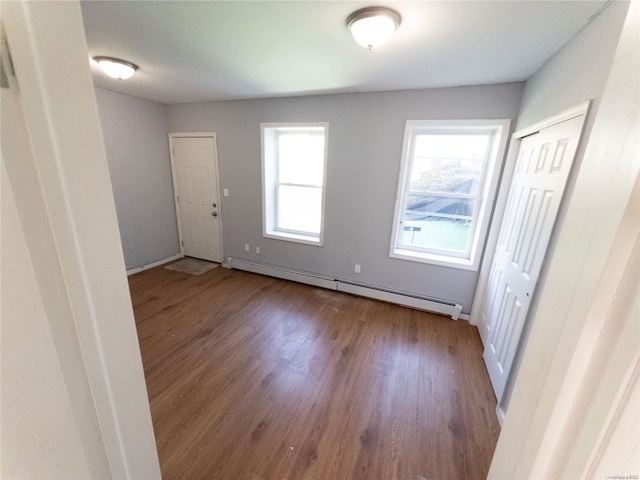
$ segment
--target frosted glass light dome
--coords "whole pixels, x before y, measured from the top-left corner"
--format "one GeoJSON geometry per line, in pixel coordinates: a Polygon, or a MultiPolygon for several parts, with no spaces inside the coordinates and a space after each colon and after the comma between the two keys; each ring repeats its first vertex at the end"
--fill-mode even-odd
{"type": "Polygon", "coordinates": [[[351,14],[347,20],[347,25],[357,43],[370,50],[384,44],[390,37],[399,25],[401,20],[400,15],[393,10],[381,7],[369,7],[357,11],[351,14]]]}
{"type": "Polygon", "coordinates": [[[94,58],[94,59],[105,73],[113,78],[120,79],[127,79],[131,77],[138,68],[135,64],[111,57],[105,57],[99,56],[94,58]]]}

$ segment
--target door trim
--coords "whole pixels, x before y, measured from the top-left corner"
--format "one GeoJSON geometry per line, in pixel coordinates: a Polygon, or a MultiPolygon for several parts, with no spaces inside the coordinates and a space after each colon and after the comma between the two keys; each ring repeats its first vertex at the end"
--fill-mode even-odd
{"type": "Polygon", "coordinates": [[[469,324],[477,326],[480,320],[482,307],[479,303],[475,301],[486,288],[497,243],[501,225],[508,198],[511,182],[516,164],[517,156],[522,139],[546,128],[582,115],[586,118],[593,101],[589,100],[565,111],[517,131],[512,134],[505,163],[500,181],[498,195],[490,223],[489,235],[485,247],[485,252],[482,260],[476,289],[469,318],[469,324]]]}
{"type": "Polygon", "coordinates": [[[214,165],[216,176],[216,187],[217,195],[216,202],[218,206],[219,224],[219,236],[220,246],[222,253],[222,259],[224,259],[223,228],[222,222],[223,214],[223,208],[220,199],[220,182],[219,167],[217,145],[217,137],[215,132],[177,132],[168,134],[171,165],[172,181],[174,196],[174,202],[176,210],[176,219],[179,239],[180,257],[184,257],[184,245],[180,219],[180,208],[177,195],[178,189],[177,177],[176,173],[173,142],[174,138],[212,138],[214,143],[214,148],[216,153],[214,165]]]}
{"type": "MultiPolygon", "coordinates": [[[[470,315],[470,324],[480,326],[484,304],[483,297],[488,287],[488,282],[509,195],[517,158],[522,140],[527,137],[560,123],[582,116],[582,124],[580,130],[580,136],[573,160],[579,155],[580,146],[584,144],[583,134],[587,116],[592,102],[588,101],[516,132],[512,135],[508,155],[500,185],[499,195],[496,203],[484,257],[482,263],[470,315]]],[[[534,300],[532,296],[532,303],[525,317],[520,342],[514,355],[514,360],[508,376],[502,397],[498,399],[496,410],[498,419],[501,425],[506,415],[504,400],[507,396],[510,388],[513,384],[518,372],[518,358],[527,343],[522,341],[522,336],[527,331],[529,320],[535,312],[534,300]]],[[[486,348],[488,339],[484,328],[478,328],[484,349],[486,348]]],[[[561,200],[557,216],[561,216],[562,205],[566,204],[568,197],[561,200]]],[[[575,165],[575,161],[567,179],[567,185],[569,184],[575,165]]],[[[540,285],[536,285],[536,291],[540,290],[540,285]]],[[[545,257],[550,253],[547,251],[545,257]]],[[[553,230],[557,229],[556,225],[553,230]]]]}

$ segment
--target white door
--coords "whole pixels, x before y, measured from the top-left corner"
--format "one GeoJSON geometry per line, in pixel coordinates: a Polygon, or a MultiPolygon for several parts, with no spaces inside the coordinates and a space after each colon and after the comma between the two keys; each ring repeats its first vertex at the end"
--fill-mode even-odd
{"type": "Polygon", "coordinates": [[[179,231],[184,255],[197,258],[221,263],[223,258],[222,248],[217,170],[217,157],[215,136],[192,137],[171,135],[172,156],[174,165],[176,194],[176,202],[179,219],[179,231]]]}
{"type": "Polygon", "coordinates": [[[480,327],[485,346],[484,358],[498,401],[501,399],[520,339],[530,302],[538,279],[567,179],[579,140],[584,119],[582,115],[546,128],[521,140],[507,202],[486,289],[483,294],[480,327]]]}

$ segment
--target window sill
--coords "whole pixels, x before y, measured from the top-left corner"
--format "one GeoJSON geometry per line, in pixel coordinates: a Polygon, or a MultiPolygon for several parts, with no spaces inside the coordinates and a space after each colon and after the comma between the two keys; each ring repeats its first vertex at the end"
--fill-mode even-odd
{"type": "Polygon", "coordinates": [[[323,246],[322,238],[318,236],[307,235],[290,233],[288,232],[271,231],[263,233],[263,237],[268,238],[287,241],[315,246],[323,246]]]}
{"type": "Polygon", "coordinates": [[[393,258],[416,262],[436,265],[465,270],[478,271],[479,267],[478,262],[474,262],[470,259],[428,253],[418,252],[410,250],[396,249],[391,250],[390,257],[393,258]]]}

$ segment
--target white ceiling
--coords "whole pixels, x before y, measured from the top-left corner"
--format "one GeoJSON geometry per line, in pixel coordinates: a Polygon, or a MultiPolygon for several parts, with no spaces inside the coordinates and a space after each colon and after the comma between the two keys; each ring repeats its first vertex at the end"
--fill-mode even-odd
{"type": "Polygon", "coordinates": [[[82,1],[82,8],[90,56],[114,56],[137,64],[141,68],[132,79],[121,81],[106,77],[91,61],[94,80],[97,86],[166,104],[333,93],[396,90],[524,81],[575,35],[608,4],[608,0],[558,1],[387,1],[370,3],[345,1],[82,1]],[[351,11],[369,5],[386,5],[395,9],[403,16],[400,27],[385,46],[370,52],[356,44],[344,24],[351,11]]]}

